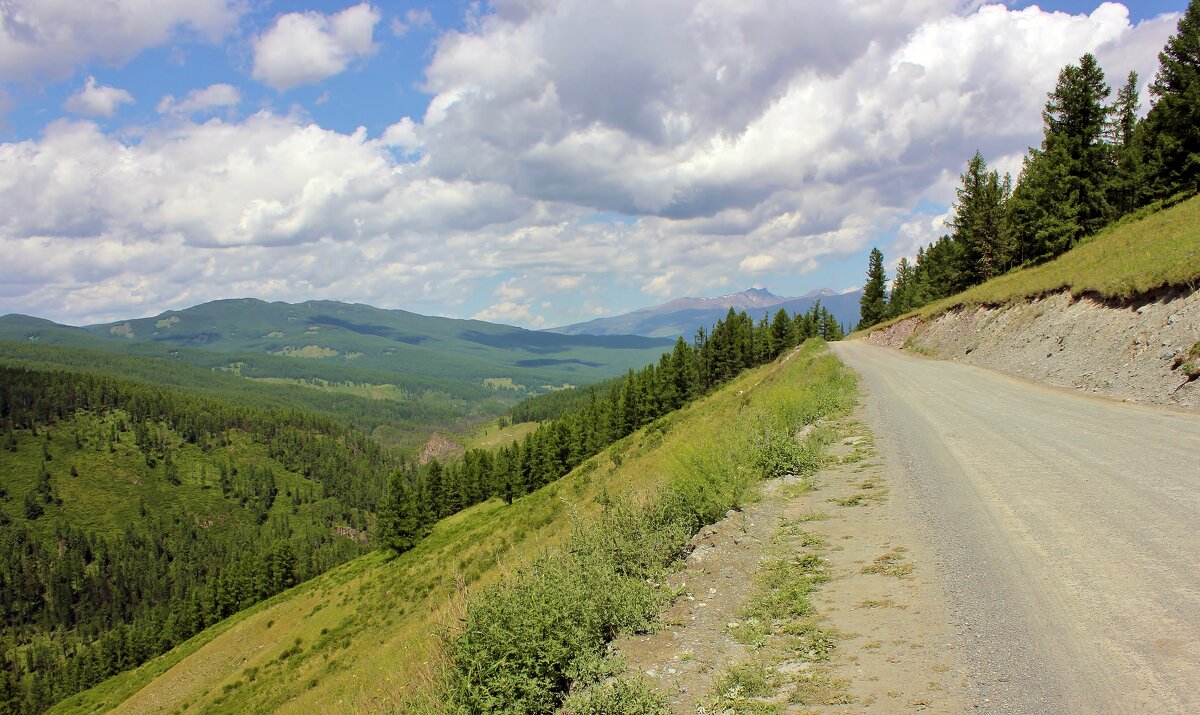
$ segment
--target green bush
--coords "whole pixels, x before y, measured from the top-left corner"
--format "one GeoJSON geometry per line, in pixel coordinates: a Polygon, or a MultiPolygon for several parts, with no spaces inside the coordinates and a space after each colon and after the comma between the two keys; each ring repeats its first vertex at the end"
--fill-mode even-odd
{"type": "Polygon", "coordinates": [[[593,684],[609,674],[605,660],[606,644],[619,633],[645,630],[670,596],[654,579],[678,552],[692,531],[658,507],[638,508],[618,503],[610,506],[598,524],[575,531],[566,548],[548,554],[517,575],[489,589],[470,603],[462,633],[450,644],[449,653],[453,667],[452,697],[460,711],[474,713],[547,713],[555,711],[573,684],[593,684]]]}
{"type": "Polygon", "coordinates": [[[669,710],[663,697],[655,692],[651,686],[641,679],[615,678],[588,688],[568,698],[563,704],[560,715],[667,715],[669,710]]]}

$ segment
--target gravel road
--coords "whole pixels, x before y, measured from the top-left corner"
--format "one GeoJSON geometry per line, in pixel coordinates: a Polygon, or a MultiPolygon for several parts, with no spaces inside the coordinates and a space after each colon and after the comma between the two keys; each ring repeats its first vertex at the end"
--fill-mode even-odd
{"type": "Polygon", "coordinates": [[[856,341],[833,343],[834,352],[864,377],[867,417],[885,461],[914,496],[915,515],[931,546],[955,623],[953,645],[966,669],[974,713],[1200,713],[1200,416],[1154,407],[1117,403],[1023,381],[973,366],[925,359],[856,341]]]}

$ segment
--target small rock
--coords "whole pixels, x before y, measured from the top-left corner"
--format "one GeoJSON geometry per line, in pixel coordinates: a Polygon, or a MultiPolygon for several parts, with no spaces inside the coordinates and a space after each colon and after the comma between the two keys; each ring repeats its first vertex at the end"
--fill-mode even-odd
{"type": "Polygon", "coordinates": [[[1148,305],[1143,305],[1136,310],[1136,312],[1140,315],[1144,314],[1148,308],[1148,305]]]}
{"type": "Polygon", "coordinates": [[[1177,322],[1179,318],[1177,314],[1170,314],[1167,319],[1167,324],[1172,325],[1177,322]]]}

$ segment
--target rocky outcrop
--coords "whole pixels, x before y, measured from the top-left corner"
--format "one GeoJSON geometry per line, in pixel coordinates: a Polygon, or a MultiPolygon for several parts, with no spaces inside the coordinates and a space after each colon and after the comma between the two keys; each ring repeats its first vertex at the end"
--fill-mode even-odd
{"type": "Polygon", "coordinates": [[[925,324],[915,317],[869,334],[867,339],[874,343],[909,349],[938,358],[967,362],[1038,381],[1129,401],[1144,401],[1200,411],[1200,381],[1188,375],[1188,354],[1200,341],[1200,291],[1172,291],[1130,302],[1116,303],[1085,296],[1076,299],[1066,292],[1005,306],[965,308],[948,312],[925,324]]]}
{"type": "Polygon", "coordinates": [[[418,463],[423,465],[432,460],[444,461],[461,456],[465,451],[465,447],[442,434],[434,432],[429,438],[421,450],[418,457],[418,463]]]}

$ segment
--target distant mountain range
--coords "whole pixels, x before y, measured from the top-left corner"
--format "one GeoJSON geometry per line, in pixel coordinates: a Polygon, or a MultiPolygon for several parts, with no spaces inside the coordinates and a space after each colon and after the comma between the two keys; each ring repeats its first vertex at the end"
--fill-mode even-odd
{"type": "Polygon", "coordinates": [[[672,342],[641,336],[561,335],[478,321],[425,316],[401,310],[385,310],[366,305],[313,300],[295,304],[230,298],[153,316],[77,328],[17,314],[0,317],[0,340],[81,348],[172,359],[205,367],[223,367],[249,375],[369,383],[393,382],[392,376],[405,375],[500,385],[513,383],[537,390],[543,385],[580,384],[607,378],[657,360],[672,342]]]}
{"type": "Polygon", "coordinates": [[[844,325],[850,328],[859,321],[860,290],[840,294],[827,288],[812,291],[800,297],[784,297],[776,295],[765,289],[750,289],[720,297],[679,298],[662,305],[644,308],[628,313],[549,329],[548,332],[570,335],[593,335],[600,336],[635,335],[651,337],[674,338],[680,336],[690,339],[701,326],[710,327],[727,313],[728,309],[745,310],[752,318],[759,319],[764,312],[772,314],[781,308],[791,313],[808,311],[818,300],[844,325]]]}

